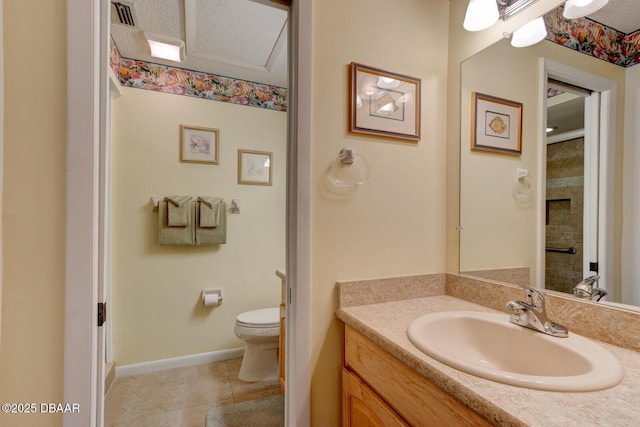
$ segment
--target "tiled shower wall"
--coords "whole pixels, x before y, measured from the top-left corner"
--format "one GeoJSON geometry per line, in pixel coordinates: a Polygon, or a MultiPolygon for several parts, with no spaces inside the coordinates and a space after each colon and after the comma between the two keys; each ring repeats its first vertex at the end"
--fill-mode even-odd
{"type": "Polygon", "coordinates": [[[547,205],[546,230],[546,247],[564,250],[575,249],[575,254],[547,250],[545,265],[545,280],[547,289],[571,293],[573,286],[582,280],[583,237],[584,165],[584,139],[580,138],[558,143],[547,145],[547,178],[546,201],[547,205]]]}

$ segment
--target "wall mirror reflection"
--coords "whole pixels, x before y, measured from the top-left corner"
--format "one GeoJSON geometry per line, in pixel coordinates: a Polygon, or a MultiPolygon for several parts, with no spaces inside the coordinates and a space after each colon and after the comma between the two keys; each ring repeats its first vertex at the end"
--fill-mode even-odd
{"type": "Polygon", "coordinates": [[[460,273],[573,294],[574,289],[583,279],[597,275],[599,280],[594,284],[608,293],[600,301],[625,307],[640,305],[640,276],[633,257],[639,245],[639,231],[633,220],[639,182],[634,171],[639,165],[634,156],[638,132],[634,124],[638,100],[637,88],[640,81],[638,42],[619,45],[615,43],[637,40],[640,19],[621,19],[630,16],[640,16],[639,4],[611,0],[607,6],[592,16],[573,22],[562,18],[562,8],[545,15],[548,38],[528,48],[513,48],[506,38],[461,63],[460,273]],[[471,98],[474,91],[523,103],[522,152],[518,157],[470,150],[471,98]]]}

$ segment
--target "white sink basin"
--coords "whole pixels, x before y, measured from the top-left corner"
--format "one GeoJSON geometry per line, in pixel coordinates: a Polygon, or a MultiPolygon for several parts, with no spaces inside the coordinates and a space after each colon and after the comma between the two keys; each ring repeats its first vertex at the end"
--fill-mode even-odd
{"type": "Polygon", "coordinates": [[[535,389],[555,391],[590,391],[604,389],[618,384],[625,375],[618,359],[597,343],[570,332],[567,338],[553,337],[509,322],[509,314],[457,311],[432,313],[418,317],[407,327],[407,336],[412,343],[427,355],[447,365],[477,376],[507,384],[535,389]]]}

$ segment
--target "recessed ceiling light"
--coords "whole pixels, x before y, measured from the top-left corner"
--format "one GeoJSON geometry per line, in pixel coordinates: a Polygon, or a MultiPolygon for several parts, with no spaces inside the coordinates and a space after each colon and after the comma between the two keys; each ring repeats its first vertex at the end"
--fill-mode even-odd
{"type": "Polygon", "coordinates": [[[184,50],[185,44],[182,40],[163,35],[146,32],[142,32],[147,41],[151,52],[151,56],[172,61],[179,62],[184,61],[184,50]]]}

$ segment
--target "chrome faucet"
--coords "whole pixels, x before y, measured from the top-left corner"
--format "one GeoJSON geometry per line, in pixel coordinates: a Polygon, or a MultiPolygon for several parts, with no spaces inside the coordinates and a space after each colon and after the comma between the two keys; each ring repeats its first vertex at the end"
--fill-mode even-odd
{"type": "Polygon", "coordinates": [[[600,277],[598,275],[594,275],[584,279],[573,288],[573,292],[574,296],[584,299],[589,299],[594,301],[598,301],[608,294],[605,290],[598,287],[598,281],[600,277]]]}
{"type": "Polygon", "coordinates": [[[506,306],[507,309],[510,314],[510,322],[522,326],[550,335],[556,337],[568,337],[568,331],[564,326],[557,324],[549,319],[546,314],[544,293],[529,287],[523,287],[526,295],[525,301],[509,301],[506,306]]]}

